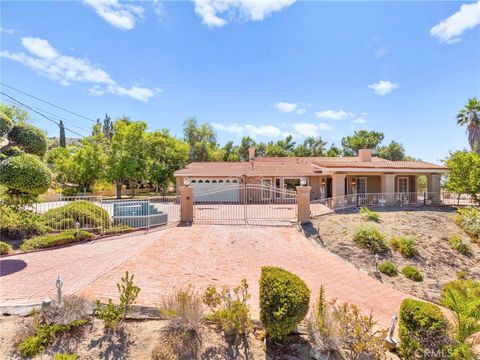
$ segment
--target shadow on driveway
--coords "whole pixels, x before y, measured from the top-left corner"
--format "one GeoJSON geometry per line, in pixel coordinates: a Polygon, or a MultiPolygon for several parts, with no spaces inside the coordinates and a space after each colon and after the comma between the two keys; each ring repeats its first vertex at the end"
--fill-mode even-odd
{"type": "Polygon", "coordinates": [[[23,269],[27,266],[26,262],[22,260],[8,259],[4,259],[6,260],[0,260],[0,277],[6,276],[17,272],[22,270],[23,269]]]}

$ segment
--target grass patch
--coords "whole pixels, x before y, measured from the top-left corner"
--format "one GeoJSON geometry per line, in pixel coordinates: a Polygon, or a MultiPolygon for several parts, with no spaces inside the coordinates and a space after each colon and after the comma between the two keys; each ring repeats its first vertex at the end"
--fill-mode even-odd
{"type": "Polygon", "coordinates": [[[411,258],[418,254],[416,246],[416,239],[414,236],[410,236],[402,235],[404,236],[394,237],[390,241],[390,245],[394,250],[398,252],[403,256],[407,258],[411,258]]]}
{"type": "Polygon", "coordinates": [[[22,244],[20,249],[23,251],[45,248],[68,244],[77,242],[93,238],[94,236],[92,233],[85,231],[68,230],[60,233],[50,234],[46,235],[37,237],[27,240],[22,244]]]}
{"type": "Polygon", "coordinates": [[[389,261],[385,261],[378,266],[378,270],[382,273],[388,276],[392,277],[398,275],[398,270],[395,264],[389,261]]]}
{"type": "Polygon", "coordinates": [[[362,225],[356,229],[353,236],[353,240],[359,247],[364,248],[369,250],[373,253],[380,253],[384,252],[388,249],[387,245],[385,241],[385,236],[374,226],[362,225]]]}
{"type": "Polygon", "coordinates": [[[460,234],[453,234],[449,236],[448,240],[450,247],[454,250],[455,250],[464,255],[470,255],[472,252],[470,245],[470,241],[468,239],[464,239],[460,234]]]}
{"type": "Polygon", "coordinates": [[[359,212],[364,220],[369,221],[378,222],[380,221],[380,217],[378,213],[369,209],[365,207],[361,207],[363,208],[360,208],[359,212]]]}
{"type": "Polygon", "coordinates": [[[401,271],[404,276],[409,279],[414,281],[419,282],[423,281],[423,277],[419,270],[415,267],[413,266],[404,266],[401,271]]]}

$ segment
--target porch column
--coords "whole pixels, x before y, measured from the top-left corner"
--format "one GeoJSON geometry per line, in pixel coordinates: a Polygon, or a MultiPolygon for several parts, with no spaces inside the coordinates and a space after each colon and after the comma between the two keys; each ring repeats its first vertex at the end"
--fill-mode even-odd
{"type": "Polygon", "coordinates": [[[311,186],[297,186],[297,219],[298,223],[303,224],[311,222],[310,215],[310,196],[311,186]]]}
{"type": "Polygon", "coordinates": [[[395,174],[384,174],[382,175],[381,176],[381,192],[384,193],[394,193],[395,191],[395,174]]]}
{"type": "Polygon", "coordinates": [[[180,202],[181,222],[187,222],[192,223],[193,221],[193,189],[192,187],[184,186],[180,186],[180,202]]]}
{"type": "Polygon", "coordinates": [[[432,199],[432,204],[440,204],[441,200],[440,195],[441,188],[440,190],[440,181],[441,175],[439,174],[431,174],[427,176],[427,183],[428,199],[432,199]]]}
{"type": "Polygon", "coordinates": [[[332,174],[332,196],[335,197],[340,196],[344,196],[345,194],[345,182],[346,174],[332,174]]]}

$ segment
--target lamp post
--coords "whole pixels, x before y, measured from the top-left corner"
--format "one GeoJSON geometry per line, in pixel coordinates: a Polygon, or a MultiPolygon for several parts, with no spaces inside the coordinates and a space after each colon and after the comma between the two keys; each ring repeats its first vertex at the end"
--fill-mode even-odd
{"type": "Polygon", "coordinates": [[[56,281],[57,295],[57,302],[58,306],[61,306],[62,304],[62,290],[61,290],[63,285],[63,281],[60,276],[59,274],[56,281]]]}
{"type": "Polygon", "coordinates": [[[307,184],[307,178],[305,177],[301,177],[300,180],[300,185],[302,186],[306,186],[307,184]]]}
{"type": "Polygon", "coordinates": [[[184,184],[184,186],[188,187],[190,184],[190,180],[187,178],[185,178],[183,182],[184,184]]]}

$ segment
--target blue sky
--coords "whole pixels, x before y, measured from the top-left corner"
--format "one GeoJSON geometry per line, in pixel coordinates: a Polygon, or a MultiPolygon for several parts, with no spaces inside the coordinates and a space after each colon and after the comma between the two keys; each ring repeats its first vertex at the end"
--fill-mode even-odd
{"type": "MultiPolygon", "coordinates": [[[[290,133],[300,142],[307,135],[318,135],[338,145],[342,137],[362,128],[384,132],[388,141],[394,139],[402,143],[410,155],[436,162],[448,155],[449,150],[467,148],[466,130],[455,125],[455,115],[469,97],[480,96],[480,2],[302,2],[291,0],[246,1],[198,0],[191,2],[119,2],[115,0],[87,0],[83,2],[1,2],[1,82],[93,119],[108,113],[114,118],[126,114],[137,120],[147,120],[150,129],[167,128],[180,137],[183,119],[192,116],[215,125],[220,143],[250,135],[261,141],[276,140],[290,133]]],[[[59,116],[74,130],[86,135],[91,123],[2,86],[2,91],[27,104],[59,116]]],[[[35,114],[32,121],[51,135],[57,135],[58,127],[35,114]]]]}

